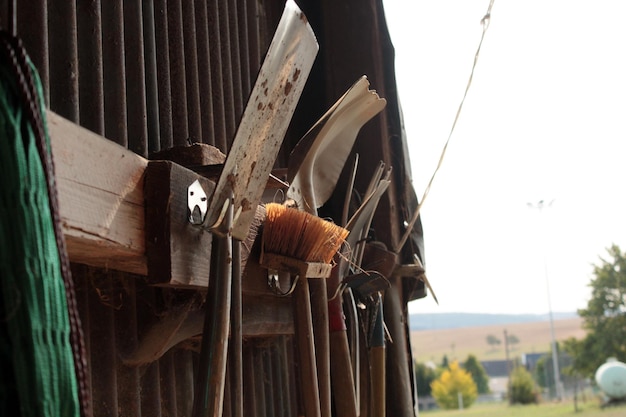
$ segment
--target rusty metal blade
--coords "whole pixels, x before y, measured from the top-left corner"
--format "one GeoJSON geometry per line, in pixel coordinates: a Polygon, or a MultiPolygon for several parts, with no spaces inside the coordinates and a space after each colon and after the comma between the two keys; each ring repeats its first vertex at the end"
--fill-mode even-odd
{"type": "Polygon", "coordinates": [[[330,198],[362,126],[380,112],[386,106],[386,100],[379,97],[376,91],[369,89],[369,82],[366,77],[362,75],[351,87],[315,124],[304,136],[293,151],[290,158],[289,175],[290,186],[287,192],[287,196],[295,201],[300,208],[312,214],[317,214],[317,210],[330,198]]]}
{"type": "Polygon", "coordinates": [[[230,193],[234,194],[234,220],[232,234],[234,238],[241,240],[245,239],[256,209],[296,106],[298,102],[319,48],[314,34],[305,16],[293,0],[288,0],[250,96],[225,164],[210,202],[208,211],[203,226],[210,229],[220,229],[230,193]]]}

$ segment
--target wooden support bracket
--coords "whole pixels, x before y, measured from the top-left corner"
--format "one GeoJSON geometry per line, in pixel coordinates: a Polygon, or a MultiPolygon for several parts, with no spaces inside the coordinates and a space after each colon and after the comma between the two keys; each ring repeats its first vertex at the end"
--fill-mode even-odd
{"type": "MultiPolygon", "coordinates": [[[[208,196],[213,191],[214,182],[173,162],[161,161],[149,161],[127,149],[65,119],[49,110],[48,124],[56,173],[61,219],[71,262],[148,276],[149,270],[155,284],[207,289],[210,246],[210,234],[188,224],[186,220],[187,206],[186,187],[196,179],[200,180],[208,196]],[[148,267],[148,257],[154,265],[148,267]]],[[[246,268],[243,292],[258,295],[272,295],[266,284],[265,272],[258,267],[258,253],[254,253],[253,268],[246,268]]],[[[218,163],[223,156],[217,153],[195,149],[195,145],[184,150],[184,154],[160,153],[153,157],[179,159],[182,163],[206,164],[208,160],[218,163]],[[200,160],[191,158],[200,155],[200,160]]],[[[268,198],[272,198],[277,188],[284,188],[285,184],[273,177],[268,180],[268,198]]]]}
{"type": "Polygon", "coordinates": [[[215,183],[171,161],[150,161],[146,170],[145,184],[146,221],[145,232],[149,282],[153,284],[163,284],[184,287],[190,286],[206,289],[208,284],[212,235],[204,229],[193,225],[188,221],[187,190],[189,185],[198,180],[206,193],[210,196],[215,188],[215,183]]]}
{"type": "MultiPolygon", "coordinates": [[[[149,161],[127,149],[48,111],[48,123],[58,191],[61,219],[69,256],[71,262],[146,276],[153,276],[155,284],[177,286],[206,290],[209,274],[210,234],[189,224],[186,219],[187,207],[186,191],[189,184],[198,178],[208,195],[213,191],[214,182],[175,163],[167,161],[149,161]],[[163,243],[160,249],[153,248],[158,243],[163,243]]],[[[251,253],[253,266],[246,269],[243,285],[243,333],[247,338],[270,334],[291,334],[293,330],[290,301],[276,297],[267,286],[266,271],[258,267],[258,252],[251,253]]],[[[274,179],[270,179],[269,188],[284,187],[274,179]]]]}
{"type": "Polygon", "coordinates": [[[332,268],[331,264],[324,263],[308,262],[280,255],[262,252],[260,262],[261,267],[281,271],[285,271],[289,272],[293,275],[298,275],[303,278],[329,278],[332,268]]]}

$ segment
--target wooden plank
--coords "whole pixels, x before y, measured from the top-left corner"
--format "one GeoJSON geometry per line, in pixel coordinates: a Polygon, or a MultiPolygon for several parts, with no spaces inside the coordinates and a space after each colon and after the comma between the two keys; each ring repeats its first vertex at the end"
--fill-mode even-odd
{"type": "Polygon", "coordinates": [[[72,262],[146,275],[147,271],[145,252],[143,184],[147,160],[123,147],[48,111],[48,124],[55,167],[61,217],[65,234],[69,256],[72,262]]]}
{"type": "Polygon", "coordinates": [[[329,278],[333,265],[324,263],[308,262],[276,254],[262,252],[260,262],[261,267],[282,271],[288,271],[299,276],[309,278],[329,278]]]}
{"type": "MultiPolygon", "coordinates": [[[[55,167],[61,214],[69,255],[71,262],[148,276],[146,249],[146,208],[144,186],[148,161],[129,150],[67,120],[52,112],[48,112],[48,124],[55,167]]],[[[210,248],[200,244],[194,245],[187,242],[184,252],[177,246],[172,246],[170,252],[173,257],[184,257],[171,260],[182,268],[196,268],[200,273],[174,275],[175,279],[165,278],[155,282],[180,286],[206,289],[207,279],[198,277],[208,277],[208,255],[210,248]]],[[[250,254],[250,262],[245,262],[244,294],[274,295],[267,285],[267,270],[258,266],[259,248],[250,254]]],[[[179,214],[168,212],[163,221],[168,218],[177,224],[178,230],[168,230],[182,239],[180,230],[185,229],[186,197],[181,201],[177,196],[176,203],[167,202],[166,208],[174,208],[179,214]]],[[[182,184],[200,176],[185,168],[174,165],[166,170],[174,169],[175,183],[182,184]]],[[[210,180],[200,179],[209,194],[212,190],[210,180]]],[[[253,236],[244,249],[246,259],[254,240],[253,236]]],[[[186,194],[186,187],[180,190],[186,194]]],[[[164,182],[163,187],[171,188],[164,182]]]]}
{"type": "Polygon", "coordinates": [[[249,296],[244,293],[242,301],[243,306],[242,309],[243,318],[242,323],[242,333],[245,338],[254,337],[267,337],[279,335],[294,334],[294,326],[292,310],[292,303],[290,297],[262,296],[249,296]]]}
{"type": "Polygon", "coordinates": [[[211,195],[215,187],[215,183],[171,161],[151,161],[148,166],[145,179],[146,224],[145,228],[149,283],[206,289],[208,285],[212,236],[209,232],[188,222],[187,187],[198,179],[207,195],[211,195]]]}

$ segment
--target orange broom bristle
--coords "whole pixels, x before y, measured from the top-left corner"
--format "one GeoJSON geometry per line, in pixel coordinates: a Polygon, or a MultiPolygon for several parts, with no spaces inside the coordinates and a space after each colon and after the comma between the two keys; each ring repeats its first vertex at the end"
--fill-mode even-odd
{"type": "Polygon", "coordinates": [[[275,203],[266,204],[266,217],[263,232],[262,242],[264,251],[308,262],[318,262],[329,263],[349,233],[347,230],[333,223],[299,210],[291,208],[275,203]]]}

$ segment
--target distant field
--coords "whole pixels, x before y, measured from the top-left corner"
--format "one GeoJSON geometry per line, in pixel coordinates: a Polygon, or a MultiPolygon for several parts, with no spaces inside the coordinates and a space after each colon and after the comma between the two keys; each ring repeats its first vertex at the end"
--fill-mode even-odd
{"type": "MultiPolygon", "coordinates": [[[[551,338],[549,321],[544,322],[518,323],[506,325],[499,325],[453,329],[416,331],[411,331],[411,342],[414,358],[420,362],[432,361],[439,364],[445,354],[450,360],[455,359],[462,361],[470,354],[474,354],[479,360],[488,360],[505,359],[505,352],[503,342],[496,349],[487,343],[487,336],[492,335],[503,341],[505,329],[509,335],[515,335],[519,340],[518,344],[510,346],[509,352],[511,359],[519,356],[523,353],[537,353],[549,351],[551,338]]],[[[558,341],[571,337],[582,338],[586,335],[582,327],[582,320],[579,318],[554,320],[555,330],[555,336],[558,341]]]]}
{"type": "Polygon", "coordinates": [[[626,405],[623,405],[601,409],[598,401],[593,400],[578,404],[578,412],[575,411],[573,403],[569,401],[562,403],[543,403],[538,405],[514,406],[510,406],[506,403],[486,404],[475,404],[468,409],[460,410],[447,410],[425,411],[420,412],[420,416],[439,417],[563,417],[567,416],[576,417],[593,417],[597,416],[606,417],[621,417],[626,415],[626,405]]]}

